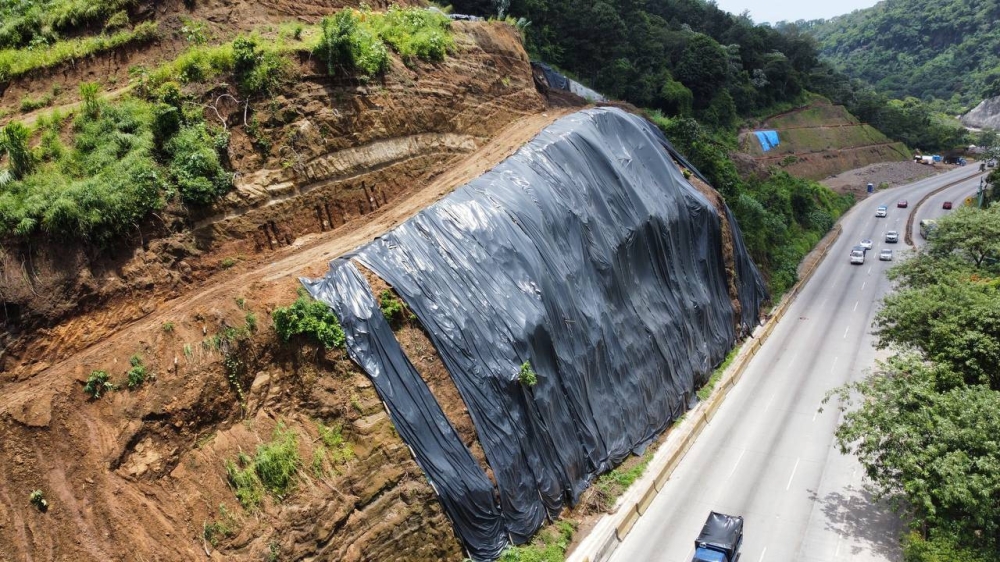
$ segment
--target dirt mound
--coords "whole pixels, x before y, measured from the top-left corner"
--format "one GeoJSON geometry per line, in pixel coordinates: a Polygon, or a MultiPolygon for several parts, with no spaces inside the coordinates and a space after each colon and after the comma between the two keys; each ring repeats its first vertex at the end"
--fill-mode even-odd
{"type": "Polygon", "coordinates": [[[907,160],[900,162],[882,162],[854,169],[823,179],[820,183],[839,193],[852,193],[859,201],[867,196],[867,184],[871,183],[880,188],[891,187],[907,183],[952,169],[954,166],[939,164],[928,166],[907,160]]]}
{"type": "MultiPolygon", "coordinates": [[[[193,222],[145,232],[142,239],[107,256],[65,246],[6,249],[0,283],[6,303],[0,362],[0,442],[0,560],[189,560],[193,559],[460,560],[463,554],[431,487],[395,431],[369,381],[341,352],[278,342],[270,325],[270,311],[293,300],[298,275],[319,276],[327,260],[371,239],[502,160],[567,110],[551,110],[534,88],[527,56],[513,27],[486,22],[455,24],[457,52],[442,63],[405,66],[397,60],[383,80],[371,83],[335,82],[308,71],[312,62],[304,59],[305,79],[256,112],[273,149],[251,151],[245,131],[235,127],[230,157],[242,176],[227,200],[193,222]],[[298,471],[288,492],[263,494],[257,508],[243,509],[235,496],[226,462],[238,473],[274,443],[293,443],[284,449],[298,471]],[[95,371],[105,371],[120,389],[91,400],[81,388],[95,371]],[[28,500],[37,489],[49,504],[43,512],[28,500]],[[128,389],[126,379],[140,369],[145,381],[128,389]]],[[[400,335],[431,379],[440,360],[416,331],[400,335]]],[[[203,9],[236,14],[237,5],[208,2],[203,9]]],[[[446,407],[462,427],[462,408],[451,402],[446,407]]],[[[136,59],[127,56],[114,65],[119,73],[136,59]]],[[[471,447],[475,445],[471,428],[461,427],[471,447]]]]}

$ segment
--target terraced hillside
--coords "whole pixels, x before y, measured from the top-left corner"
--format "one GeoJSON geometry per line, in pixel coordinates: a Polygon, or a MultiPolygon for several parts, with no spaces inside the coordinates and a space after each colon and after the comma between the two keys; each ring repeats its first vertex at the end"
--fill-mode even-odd
{"type": "Polygon", "coordinates": [[[821,99],[799,108],[764,119],[754,130],[776,130],[781,144],[765,153],[752,131],[742,131],[739,137],[740,151],[750,155],[756,164],[764,166],[780,166],[793,175],[813,179],[821,179],[844,171],[863,167],[876,162],[899,161],[910,159],[910,153],[903,143],[893,142],[871,126],[860,122],[844,108],[821,99]]]}

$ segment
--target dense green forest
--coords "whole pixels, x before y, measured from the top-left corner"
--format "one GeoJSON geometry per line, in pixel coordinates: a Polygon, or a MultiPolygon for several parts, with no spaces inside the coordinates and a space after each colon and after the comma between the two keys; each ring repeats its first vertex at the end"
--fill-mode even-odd
{"type": "MultiPolygon", "coordinates": [[[[1000,206],[984,210],[963,208],[942,219],[925,248],[890,271],[900,290],[888,296],[874,323],[880,347],[896,350],[896,354],[863,381],[843,388],[834,393],[846,411],[836,437],[843,452],[858,455],[877,497],[886,499],[910,519],[913,532],[903,541],[906,562],[997,562],[1000,544],[1000,444],[995,437],[1000,431],[1000,324],[996,304],[1000,294],[1000,206]]],[[[1000,183],[1000,172],[994,172],[989,180],[1000,183]]]]}
{"type": "Polygon", "coordinates": [[[824,21],[797,22],[791,26],[796,32],[807,31],[818,39],[822,56],[840,70],[865,81],[893,98],[915,97],[924,101],[944,100],[951,111],[967,109],[984,98],[1000,95],[1000,6],[996,0],[888,0],[871,7],[824,21]]]}

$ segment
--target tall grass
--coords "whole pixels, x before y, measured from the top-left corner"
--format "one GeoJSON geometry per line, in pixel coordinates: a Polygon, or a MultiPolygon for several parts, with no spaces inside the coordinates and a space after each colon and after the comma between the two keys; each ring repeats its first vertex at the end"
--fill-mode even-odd
{"type": "Polygon", "coordinates": [[[135,4],[136,0],[20,0],[0,3],[0,48],[15,48],[54,42],[59,32],[71,30],[84,25],[93,25],[112,18],[126,8],[135,4]]]}
{"type": "Polygon", "coordinates": [[[271,442],[259,445],[253,458],[241,453],[235,462],[226,460],[226,468],[229,481],[238,499],[245,509],[254,509],[259,506],[263,499],[264,491],[281,500],[293,491],[296,483],[298,471],[302,463],[298,450],[298,438],[295,432],[280,424],[275,430],[271,442]]]}

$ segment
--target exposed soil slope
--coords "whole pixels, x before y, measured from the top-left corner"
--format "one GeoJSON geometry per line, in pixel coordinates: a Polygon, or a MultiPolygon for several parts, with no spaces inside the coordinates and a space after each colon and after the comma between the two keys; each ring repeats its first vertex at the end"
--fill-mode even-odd
{"type": "MultiPolygon", "coordinates": [[[[272,104],[255,109],[273,143],[273,151],[253,151],[235,129],[230,157],[242,176],[229,198],[179,232],[139,243],[113,256],[94,256],[70,247],[33,248],[27,254],[7,253],[0,282],[9,306],[0,359],[0,560],[190,560],[205,557],[232,560],[460,560],[462,552],[428,482],[393,429],[370,383],[341,352],[278,343],[270,326],[270,311],[293,300],[298,275],[320,275],[326,261],[376,236],[496,164],[569,109],[550,110],[533,86],[529,63],[514,29],[502,24],[457,23],[455,27],[458,50],[443,63],[406,67],[396,60],[382,82],[360,85],[309,74],[272,104]],[[300,461],[293,490],[283,497],[266,496],[257,512],[241,508],[227,479],[225,464],[271,441],[276,430],[292,432],[300,461]],[[105,370],[122,389],[90,400],[80,387],[93,370],[105,370]],[[147,383],[128,391],[123,383],[132,356],[138,356],[147,370],[147,383]],[[41,490],[50,504],[44,513],[28,502],[32,490],[41,490]],[[45,330],[23,319],[47,320],[45,330]]],[[[400,336],[431,370],[438,364],[433,348],[421,345],[419,326],[400,336]]],[[[458,420],[462,406],[447,406],[458,420]]],[[[464,428],[471,447],[475,432],[464,428]]]]}

